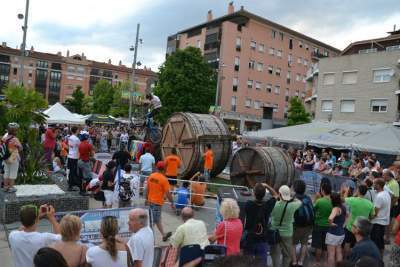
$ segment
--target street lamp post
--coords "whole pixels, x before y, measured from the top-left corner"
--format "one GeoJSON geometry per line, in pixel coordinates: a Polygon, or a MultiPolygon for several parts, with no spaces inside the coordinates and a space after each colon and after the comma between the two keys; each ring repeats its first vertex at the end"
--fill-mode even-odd
{"type": "Polygon", "coordinates": [[[132,123],[132,94],[134,90],[135,86],[135,71],[137,58],[137,54],[139,38],[140,23],[138,23],[137,26],[136,36],[135,45],[134,47],[130,49],[132,51],[133,48],[134,52],[134,58],[132,66],[132,85],[130,89],[129,96],[129,127],[131,127],[132,123]]]}
{"type": "Polygon", "coordinates": [[[23,33],[23,39],[21,47],[21,56],[19,82],[20,85],[23,85],[23,81],[24,63],[26,47],[26,39],[28,26],[28,22],[29,4],[29,0],[26,0],[25,13],[25,15],[19,14],[18,13],[18,18],[20,19],[24,19],[24,26],[22,27],[23,33]]]}
{"type": "Polygon", "coordinates": [[[225,67],[225,64],[224,64],[218,59],[217,80],[216,93],[215,102],[215,106],[214,111],[216,111],[218,107],[219,103],[220,86],[220,82],[222,78],[221,76],[222,68],[225,67]]]}

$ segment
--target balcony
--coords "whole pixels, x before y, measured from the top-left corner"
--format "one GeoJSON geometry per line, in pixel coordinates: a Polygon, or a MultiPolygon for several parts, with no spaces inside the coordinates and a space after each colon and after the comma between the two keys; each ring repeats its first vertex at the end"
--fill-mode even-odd
{"type": "Polygon", "coordinates": [[[315,75],[318,75],[319,71],[318,64],[314,64],[311,68],[308,69],[306,75],[306,79],[307,81],[311,81],[315,75]]]}
{"type": "Polygon", "coordinates": [[[329,57],[328,56],[323,54],[319,52],[314,51],[312,52],[311,53],[311,57],[314,59],[318,60],[325,57],[329,57]]]}

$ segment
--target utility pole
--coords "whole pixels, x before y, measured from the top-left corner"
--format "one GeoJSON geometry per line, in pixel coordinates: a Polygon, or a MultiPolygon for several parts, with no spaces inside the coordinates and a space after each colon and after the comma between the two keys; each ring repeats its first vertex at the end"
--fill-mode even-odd
{"type": "Polygon", "coordinates": [[[135,45],[133,48],[134,50],[134,58],[132,66],[132,84],[131,88],[129,92],[129,127],[131,127],[132,123],[132,93],[134,92],[135,86],[135,71],[137,58],[137,54],[139,38],[140,23],[138,23],[137,26],[136,36],[135,45]]]}
{"type": "Polygon", "coordinates": [[[26,0],[25,15],[19,14],[18,17],[20,19],[24,18],[24,26],[22,27],[23,33],[23,41],[21,47],[21,51],[20,70],[20,74],[19,83],[22,87],[23,83],[24,63],[26,47],[26,38],[28,26],[28,20],[29,4],[29,0],[26,0]]]}

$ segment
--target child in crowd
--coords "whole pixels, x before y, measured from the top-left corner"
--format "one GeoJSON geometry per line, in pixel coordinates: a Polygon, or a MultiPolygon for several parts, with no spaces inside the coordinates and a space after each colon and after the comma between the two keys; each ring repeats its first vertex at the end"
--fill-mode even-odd
{"type": "Polygon", "coordinates": [[[189,188],[189,182],[183,182],[182,186],[177,189],[176,192],[176,202],[175,200],[176,214],[179,216],[181,212],[181,211],[185,206],[189,204],[190,192],[188,188],[189,188]]]}

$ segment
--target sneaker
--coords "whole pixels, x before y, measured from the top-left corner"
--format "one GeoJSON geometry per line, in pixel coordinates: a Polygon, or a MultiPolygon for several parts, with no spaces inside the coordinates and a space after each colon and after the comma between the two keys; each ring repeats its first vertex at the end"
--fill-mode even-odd
{"type": "Polygon", "coordinates": [[[163,238],[162,241],[163,239],[163,242],[169,241],[167,240],[172,236],[172,232],[168,232],[163,238]]]}

